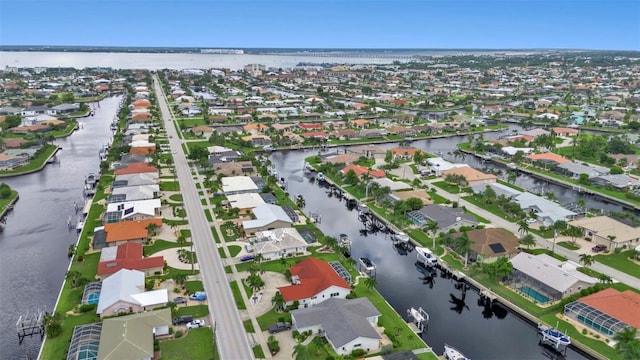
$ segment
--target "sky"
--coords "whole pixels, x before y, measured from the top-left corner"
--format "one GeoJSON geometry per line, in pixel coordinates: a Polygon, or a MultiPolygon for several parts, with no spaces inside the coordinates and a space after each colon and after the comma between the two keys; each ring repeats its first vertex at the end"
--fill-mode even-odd
{"type": "Polygon", "coordinates": [[[287,0],[283,1],[215,0],[77,0],[69,1],[47,0],[0,0],[0,45],[132,46],[151,47],[258,48],[400,48],[423,49],[506,49],[540,48],[630,50],[640,50],[640,0],[410,0],[381,1],[369,0],[287,0]]]}

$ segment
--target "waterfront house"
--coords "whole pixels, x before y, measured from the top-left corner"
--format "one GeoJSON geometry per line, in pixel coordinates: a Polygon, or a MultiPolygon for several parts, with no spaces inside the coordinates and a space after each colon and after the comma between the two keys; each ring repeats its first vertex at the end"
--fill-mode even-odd
{"type": "Polygon", "coordinates": [[[341,154],[337,155],[333,155],[323,159],[323,163],[340,164],[350,165],[351,164],[359,159],[359,156],[352,154],[341,154]]]}
{"type": "Polygon", "coordinates": [[[296,330],[301,333],[307,331],[324,337],[336,353],[343,356],[349,355],[355,350],[363,350],[367,352],[374,352],[379,349],[381,338],[376,329],[381,314],[367,297],[348,300],[344,299],[332,298],[311,308],[301,309],[291,311],[292,323],[296,330]]]}
{"type": "Polygon", "coordinates": [[[133,201],[153,199],[158,197],[160,192],[159,185],[154,184],[152,185],[148,185],[130,186],[113,188],[108,198],[108,203],[133,201]]]}
{"type": "Polygon", "coordinates": [[[94,230],[93,247],[95,249],[99,249],[108,246],[116,246],[130,242],[136,242],[142,244],[150,237],[149,230],[150,223],[157,228],[162,226],[162,218],[152,218],[150,219],[135,221],[128,221],[113,223],[109,223],[97,228],[94,230]]]}
{"type": "Polygon", "coordinates": [[[372,170],[364,166],[352,164],[347,166],[339,171],[345,176],[349,171],[353,170],[359,178],[366,174],[371,178],[383,178],[387,176],[384,170],[372,170]]]}
{"type": "Polygon", "coordinates": [[[29,157],[12,155],[8,155],[3,153],[4,154],[0,154],[0,170],[12,170],[19,167],[29,163],[29,157]]]}
{"type": "Polygon", "coordinates": [[[245,193],[258,193],[258,188],[252,179],[248,176],[231,176],[229,177],[223,177],[221,180],[222,186],[222,190],[225,195],[231,195],[245,193]]]}
{"type": "Polygon", "coordinates": [[[471,186],[473,193],[477,194],[484,193],[487,187],[491,187],[495,192],[497,197],[503,195],[510,199],[515,197],[521,194],[522,192],[505,185],[495,182],[497,183],[484,184],[480,184],[471,186]]]}
{"type": "Polygon", "coordinates": [[[121,168],[115,170],[115,176],[132,174],[153,173],[158,173],[158,169],[153,166],[143,162],[133,163],[129,164],[125,167],[121,168]]]}
{"type": "Polygon", "coordinates": [[[591,178],[590,180],[592,184],[597,186],[604,187],[612,187],[618,190],[623,191],[629,190],[636,187],[640,185],[640,180],[634,177],[630,176],[626,174],[616,174],[614,175],[598,175],[591,178]]]}
{"type": "Polygon", "coordinates": [[[161,309],[161,310],[130,315],[107,319],[103,320],[97,356],[96,360],[132,360],[153,359],[155,355],[154,344],[155,337],[169,334],[169,328],[171,325],[171,309],[161,309]]]}
{"type": "Polygon", "coordinates": [[[521,293],[532,298],[537,302],[542,303],[559,300],[565,297],[578,293],[583,289],[591,286],[598,282],[598,279],[586,275],[577,270],[577,265],[569,262],[563,262],[546,254],[533,255],[528,253],[523,252],[510,259],[514,269],[514,271],[509,280],[510,286],[521,293]]]}
{"type": "Polygon", "coordinates": [[[314,258],[307,258],[290,268],[292,285],[277,288],[284,298],[287,306],[292,306],[296,301],[299,305],[299,308],[306,308],[323,302],[331,298],[335,297],[343,299],[351,292],[351,288],[347,282],[341,277],[338,274],[328,262],[314,258]]]}
{"type": "Polygon", "coordinates": [[[401,200],[405,201],[411,198],[417,198],[421,200],[424,205],[428,205],[433,203],[427,191],[420,189],[415,190],[411,190],[395,191],[386,196],[394,203],[401,200]]]}
{"type": "Polygon", "coordinates": [[[433,158],[429,158],[425,160],[428,165],[428,172],[437,175],[435,176],[440,176],[443,171],[452,169],[460,167],[468,167],[467,164],[456,163],[452,163],[447,161],[440,157],[433,158]]]}
{"type": "Polygon", "coordinates": [[[266,261],[306,254],[307,250],[308,244],[295,228],[287,227],[289,228],[278,228],[256,232],[254,238],[248,240],[253,243],[254,253],[262,255],[264,261],[266,261]]]}
{"type": "Polygon", "coordinates": [[[551,226],[557,221],[567,221],[572,219],[578,215],[574,212],[563,207],[562,205],[546,199],[540,196],[528,192],[524,192],[514,197],[514,201],[518,203],[521,209],[526,211],[535,213],[536,217],[539,221],[543,222],[545,226],[551,226]]]}
{"type": "Polygon", "coordinates": [[[269,130],[269,126],[261,123],[251,123],[243,126],[243,130],[248,133],[252,135],[262,134],[269,130]]]}
{"type": "Polygon", "coordinates": [[[564,315],[578,322],[582,325],[603,335],[609,338],[613,338],[616,333],[628,327],[640,328],[640,295],[631,290],[626,290],[622,292],[613,288],[608,288],[595,293],[581,298],[564,306],[564,315]]]}
{"type": "Polygon", "coordinates": [[[563,175],[565,175],[577,180],[581,174],[586,174],[590,178],[609,174],[610,170],[609,168],[603,166],[593,165],[585,163],[569,162],[559,163],[555,168],[555,171],[563,175]]]}
{"type": "Polygon", "coordinates": [[[143,257],[143,244],[135,242],[127,242],[116,247],[108,247],[101,250],[100,257],[100,262],[98,263],[97,276],[102,280],[122,269],[136,270],[144,272],[145,276],[160,275],[163,273],[164,261],[164,256],[143,257]]]}
{"type": "Polygon", "coordinates": [[[133,186],[150,185],[157,184],[159,176],[158,172],[150,172],[146,173],[137,173],[117,175],[116,174],[115,179],[112,184],[112,188],[115,188],[125,186],[133,186]]]}
{"type": "Polygon", "coordinates": [[[132,221],[143,220],[160,216],[161,203],[160,199],[150,199],[148,200],[143,200],[128,202],[111,203],[107,204],[107,208],[103,218],[104,224],[122,221],[132,221]]]}
{"type": "Polygon", "coordinates": [[[640,227],[633,227],[621,222],[607,216],[598,216],[596,217],[587,217],[569,222],[569,225],[580,228],[583,232],[582,236],[595,244],[605,245],[608,249],[612,251],[617,248],[630,249],[637,247],[640,243],[640,227]]]}
{"type": "Polygon", "coordinates": [[[479,222],[473,217],[464,213],[464,209],[448,207],[437,204],[431,204],[417,210],[407,213],[407,217],[415,224],[420,227],[424,226],[431,221],[437,222],[439,231],[447,232],[451,229],[457,230],[462,226],[475,227],[479,222]]]}
{"type": "Polygon", "coordinates": [[[455,167],[447,170],[441,171],[442,176],[452,175],[455,176],[460,176],[464,178],[467,186],[484,185],[497,182],[497,176],[492,174],[487,174],[470,167],[466,166],[464,167],[455,167]]]}
{"type": "Polygon", "coordinates": [[[262,146],[271,145],[272,143],[271,139],[268,136],[255,134],[256,135],[251,135],[243,137],[242,136],[242,140],[250,142],[253,146],[262,146]]]}
{"type": "Polygon", "coordinates": [[[228,201],[228,205],[232,208],[238,209],[240,214],[246,214],[256,207],[265,204],[264,201],[258,192],[254,192],[252,193],[240,193],[226,196],[228,201]]]}
{"type": "MultiPolygon", "coordinates": [[[[255,166],[249,161],[235,161],[229,162],[223,161],[221,162],[214,162],[212,167],[215,173],[223,175],[229,177],[234,177],[240,175],[247,175],[256,174],[257,170],[255,166]]],[[[226,160],[228,161],[229,159],[223,156],[222,159],[214,157],[213,161],[226,160]]],[[[213,158],[210,155],[209,159],[211,160],[213,158]]],[[[230,155],[235,158],[231,152],[230,155]]]]}
{"type": "MultiPolygon", "coordinates": [[[[477,229],[466,232],[470,243],[469,260],[485,263],[492,262],[503,256],[511,257],[519,253],[519,240],[513,233],[501,228],[487,228],[485,229],[477,229]]],[[[456,238],[463,235],[460,232],[452,234],[452,237],[456,238]]]]}
{"type": "Polygon", "coordinates": [[[551,164],[552,167],[563,163],[573,162],[572,161],[560,155],[554,153],[548,152],[550,153],[543,153],[527,155],[526,158],[532,161],[532,162],[536,162],[542,164],[546,168],[546,164],[551,164]]]}
{"type": "Polygon", "coordinates": [[[252,235],[258,232],[270,229],[285,228],[291,227],[293,221],[279,205],[266,204],[260,193],[263,204],[254,207],[252,210],[255,219],[243,221],[242,225],[246,235],[252,235]]]}
{"type": "Polygon", "coordinates": [[[168,302],[168,293],[167,289],[156,290],[145,292],[145,273],[135,270],[122,269],[104,279],[99,298],[97,309],[97,314],[101,317],[130,313],[138,313],[153,310],[154,308],[166,306],[168,302]]]}
{"type": "Polygon", "coordinates": [[[394,160],[412,160],[416,153],[423,153],[423,151],[419,149],[415,148],[392,148],[391,150],[392,156],[394,160]]]}

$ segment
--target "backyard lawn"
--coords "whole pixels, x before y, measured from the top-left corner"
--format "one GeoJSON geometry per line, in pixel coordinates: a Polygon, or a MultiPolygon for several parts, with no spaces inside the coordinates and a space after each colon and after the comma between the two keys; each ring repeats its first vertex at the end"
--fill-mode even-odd
{"type": "Polygon", "coordinates": [[[210,360],[214,358],[213,342],[211,340],[213,337],[213,333],[211,327],[204,327],[202,328],[192,329],[187,332],[185,336],[174,340],[164,341],[160,343],[161,356],[160,360],[181,360],[187,358],[191,360],[210,360]]]}

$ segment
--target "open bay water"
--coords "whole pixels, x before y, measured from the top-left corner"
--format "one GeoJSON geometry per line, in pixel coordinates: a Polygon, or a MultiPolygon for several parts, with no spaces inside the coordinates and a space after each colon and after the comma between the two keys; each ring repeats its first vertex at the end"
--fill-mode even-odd
{"type": "Polygon", "coordinates": [[[75,214],[74,203],[83,199],[84,178],[89,172],[98,173],[100,161],[98,151],[113,138],[110,125],[122,96],[109,97],[98,103],[89,104],[95,111],[95,116],[78,119],[83,126],[70,136],[54,141],[63,148],[57,155],[58,162],[46,165],[42,171],[22,176],[0,179],[19,192],[20,198],[7,218],[5,230],[0,235],[0,359],[36,359],[41,343],[40,336],[27,337],[20,346],[15,324],[20,315],[39,310],[53,311],[69,262],[67,252],[69,245],[77,242],[78,234],[75,229],[69,230],[67,223],[69,216],[75,214]]]}

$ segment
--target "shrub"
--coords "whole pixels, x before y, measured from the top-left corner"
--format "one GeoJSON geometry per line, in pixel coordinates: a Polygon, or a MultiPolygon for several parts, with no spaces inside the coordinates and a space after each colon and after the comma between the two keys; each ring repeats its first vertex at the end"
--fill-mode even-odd
{"type": "Polygon", "coordinates": [[[356,349],[352,351],[350,355],[351,356],[355,358],[360,357],[366,354],[366,351],[363,349],[356,349]]]}
{"type": "Polygon", "coordinates": [[[79,307],[79,312],[83,313],[91,311],[96,309],[97,308],[97,304],[84,304],[79,307]]]}
{"type": "Polygon", "coordinates": [[[585,329],[583,329],[582,332],[583,335],[587,335],[588,331],[585,329]]]}
{"type": "Polygon", "coordinates": [[[183,333],[181,330],[177,330],[179,331],[176,331],[174,336],[176,339],[182,337],[183,333]]]}
{"type": "Polygon", "coordinates": [[[300,334],[297,330],[293,330],[292,334],[293,338],[297,338],[300,334]]]}

